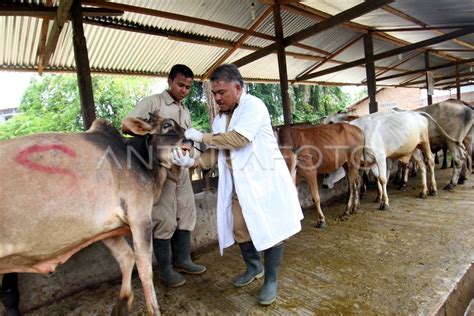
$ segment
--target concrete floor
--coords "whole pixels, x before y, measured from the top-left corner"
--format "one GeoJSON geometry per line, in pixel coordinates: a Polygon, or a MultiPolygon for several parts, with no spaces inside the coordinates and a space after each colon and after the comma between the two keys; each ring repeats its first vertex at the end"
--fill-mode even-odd
{"type": "MultiPolygon", "coordinates": [[[[474,175],[470,175],[471,179],[451,192],[440,190],[438,196],[422,200],[417,198],[419,181],[412,178],[404,191],[397,191],[393,185],[389,187],[391,211],[376,211],[377,205],[371,202],[376,193],[372,188],[362,201],[361,212],[344,222],[337,219],[344,209],[343,201],[322,207],[328,219],[328,227],[322,230],[315,229],[312,225],[315,220],[314,209],[306,210],[302,231],[287,242],[282,267],[279,278],[279,298],[271,307],[260,307],[257,302],[257,297],[262,280],[240,289],[233,287],[230,280],[245,268],[238,247],[234,246],[226,250],[223,257],[219,255],[217,246],[210,247],[199,253],[195,261],[207,265],[208,271],[200,276],[188,276],[186,286],[175,289],[166,289],[155,276],[158,299],[164,313],[170,315],[185,314],[312,315],[346,315],[350,314],[371,315],[433,315],[437,313],[449,315],[463,314],[458,302],[448,308],[443,306],[455,292],[466,292],[467,285],[468,296],[473,296],[474,286],[472,275],[465,287],[458,284],[461,278],[474,261],[474,175]]],[[[109,315],[121,286],[117,283],[104,284],[59,301],[55,304],[32,311],[26,315],[109,315]]],[[[133,282],[136,297],[131,315],[141,315],[144,311],[144,299],[139,279],[135,276],[133,282]]],[[[442,188],[448,182],[452,171],[448,169],[437,171],[438,186],[442,188]]]]}

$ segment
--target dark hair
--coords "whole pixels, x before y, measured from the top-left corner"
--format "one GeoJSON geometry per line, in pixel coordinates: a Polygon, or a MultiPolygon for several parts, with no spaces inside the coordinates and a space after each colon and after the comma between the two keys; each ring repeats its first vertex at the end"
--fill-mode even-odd
{"type": "Polygon", "coordinates": [[[243,80],[239,70],[238,69],[234,64],[223,64],[215,69],[213,73],[212,73],[210,77],[210,81],[218,81],[231,82],[235,81],[238,82],[243,88],[243,80]]]}
{"type": "Polygon", "coordinates": [[[168,76],[171,80],[174,80],[178,74],[182,74],[185,78],[193,78],[194,80],[194,75],[192,71],[188,66],[181,64],[175,64],[171,69],[168,76]]]}

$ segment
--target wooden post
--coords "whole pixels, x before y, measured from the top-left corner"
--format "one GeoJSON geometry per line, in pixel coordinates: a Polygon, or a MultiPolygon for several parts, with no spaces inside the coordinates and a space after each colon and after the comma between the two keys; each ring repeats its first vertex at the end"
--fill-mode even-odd
{"type": "Polygon", "coordinates": [[[288,81],[286,59],[284,42],[283,29],[282,22],[280,12],[280,4],[273,4],[273,15],[277,47],[278,65],[279,69],[280,83],[281,90],[283,111],[284,121],[284,125],[290,125],[292,120],[291,117],[291,104],[288,91],[288,81]]]}
{"type": "MultiPolygon", "coordinates": [[[[428,105],[431,105],[432,103],[432,92],[434,88],[433,85],[432,76],[430,79],[431,74],[427,71],[426,72],[426,81],[427,97],[428,105]]],[[[429,57],[429,51],[425,51],[425,69],[429,69],[430,68],[429,57]]]]}
{"type": "Polygon", "coordinates": [[[460,82],[459,69],[459,65],[456,65],[456,83],[457,99],[460,100],[461,100],[461,91],[460,82]]]}
{"type": "Polygon", "coordinates": [[[367,83],[368,95],[370,100],[369,105],[369,113],[373,113],[378,111],[378,105],[376,101],[376,87],[375,72],[375,68],[373,56],[373,47],[372,34],[368,32],[364,37],[364,48],[366,63],[366,71],[367,83]]]}
{"type": "Polygon", "coordinates": [[[76,66],[77,78],[81,102],[81,110],[83,118],[85,130],[89,129],[96,117],[95,107],[94,102],[92,84],[88,54],[82,21],[81,0],[74,0],[70,10],[73,30],[73,43],[76,66]]]}

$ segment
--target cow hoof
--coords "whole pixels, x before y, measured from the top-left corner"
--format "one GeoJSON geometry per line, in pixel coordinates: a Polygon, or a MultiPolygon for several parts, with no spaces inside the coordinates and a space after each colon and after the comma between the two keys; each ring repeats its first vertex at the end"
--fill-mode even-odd
{"type": "Polygon", "coordinates": [[[444,187],[444,191],[445,190],[452,192],[455,186],[451,181],[447,186],[444,187]]]}
{"type": "Polygon", "coordinates": [[[384,210],[390,210],[390,206],[388,205],[389,204],[381,203],[379,207],[379,210],[383,211],[384,210]]]}
{"type": "Polygon", "coordinates": [[[340,221],[344,221],[348,220],[350,215],[349,212],[346,212],[344,213],[339,217],[340,221]]]}
{"type": "Polygon", "coordinates": [[[397,190],[403,190],[407,185],[407,183],[406,182],[403,182],[399,183],[399,184],[397,188],[397,190]]]}
{"type": "Polygon", "coordinates": [[[326,227],[326,223],[324,222],[318,222],[315,224],[315,228],[322,229],[326,227]]]}
{"type": "Polygon", "coordinates": [[[457,184],[460,185],[461,185],[465,184],[465,180],[468,180],[466,178],[462,177],[460,177],[457,184]]]}
{"type": "Polygon", "coordinates": [[[438,194],[437,190],[430,190],[429,193],[430,196],[437,196],[438,194]]]}
{"type": "Polygon", "coordinates": [[[112,310],[111,315],[116,316],[125,316],[129,315],[128,302],[128,300],[126,299],[119,299],[117,303],[115,305],[112,310]]]}
{"type": "Polygon", "coordinates": [[[422,199],[426,199],[427,197],[427,193],[425,192],[420,192],[418,196],[418,198],[422,199]]]}

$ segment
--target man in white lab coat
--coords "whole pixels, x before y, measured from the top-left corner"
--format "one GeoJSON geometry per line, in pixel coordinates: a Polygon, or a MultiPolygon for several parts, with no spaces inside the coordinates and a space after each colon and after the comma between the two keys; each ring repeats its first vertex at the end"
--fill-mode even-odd
{"type": "MultiPolygon", "coordinates": [[[[301,230],[301,221],[303,217],[296,189],[283,159],[272,131],[270,116],[266,107],[259,98],[245,93],[241,74],[235,65],[226,64],[217,68],[210,77],[212,92],[221,112],[213,122],[213,133],[204,134],[192,128],[186,130],[185,137],[219,149],[218,156],[219,173],[217,215],[218,235],[221,254],[224,248],[231,246],[235,241],[239,244],[246,266],[246,272],[234,279],[233,284],[238,287],[244,286],[265,275],[264,283],[259,296],[259,304],[269,305],[275,301],[277,294],[277,276],[283,254],[284,241],[301,230]],[[264,266],[262,265],[259,251],[264,251],[264,266]]],[[[178,151],[174,153],[179,157],[183,154],[178,151]]]]}

